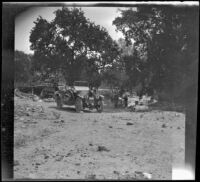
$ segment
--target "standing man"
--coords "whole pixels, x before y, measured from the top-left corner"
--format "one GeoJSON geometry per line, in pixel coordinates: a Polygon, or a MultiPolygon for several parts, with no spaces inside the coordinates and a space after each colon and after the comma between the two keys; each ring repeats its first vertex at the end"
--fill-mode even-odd
{"type": "Polygon", "coordinates": [[[128,107],[128,98],[129,94],[127,90],[128,89],[126,89],[123,95],[124,102],[124,106],[125,108],[128,107]]]}
{"type": "Polygon", "coordinates": [[[119,92],[118,88],[115,88],[114,93],[114,107],[117,108],[118,107],[119,97],[119,92]]]}

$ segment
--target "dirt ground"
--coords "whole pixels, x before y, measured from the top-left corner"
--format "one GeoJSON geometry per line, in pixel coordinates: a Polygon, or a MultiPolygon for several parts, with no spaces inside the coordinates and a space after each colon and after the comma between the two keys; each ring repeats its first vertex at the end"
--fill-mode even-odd
{"type": "Polygon", "coordinates": [[[14,136],[14,177],[17,179],[31,178],[38,179],[145,179],[143,172],[151,174],[151,179],[160,179],[171,180],[172,166],[183,165],[184,161],[185,145],[185,114],[176,112],[154,110],[147,112],[132,112],[105,107],[105,111],[102,113],[86,110],[81,113],[76,113],[74,108],[65,106],[62,110],[57,110],[55,102],[35,102],[29,99],[21,99],[16,96],[15,101],[14,136]]]}

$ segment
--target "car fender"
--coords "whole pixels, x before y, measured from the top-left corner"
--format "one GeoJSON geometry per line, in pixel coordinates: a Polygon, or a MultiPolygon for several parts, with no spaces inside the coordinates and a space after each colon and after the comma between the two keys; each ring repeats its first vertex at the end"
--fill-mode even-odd
{"type": "Polygon", "coordinates": [[[101,100],[104,100],[104,96],[102,95],[99,96],[101,100]]]}
{"type": "Polygon", "coordinates": [[[80,98],[83,99],[85,97],[79,94],[77,94],[76,98],[80,98]]]}

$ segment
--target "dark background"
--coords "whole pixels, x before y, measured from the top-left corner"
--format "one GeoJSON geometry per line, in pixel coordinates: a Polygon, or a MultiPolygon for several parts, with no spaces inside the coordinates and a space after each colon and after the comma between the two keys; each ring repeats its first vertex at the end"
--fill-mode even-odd
{"type": "MultiPolygon", "coordinates": [[[[14,102],[13,98],[14,90],[14,24],[15,18],[18,14],[33,6],[31,5],[15,5],[3,4],[2,13],[2,69],[1,92],[1,129],[2,127],[1,136],[1,144],[2,148],[1,152],[2,166],[2,175],[3,179],[13,179],[13,133],[14,123],[13,121],[14,117],[14,102]]],[[[185,155],[185,159],[186,163],[193,167],[194,170],[196,170],[196,174],[198,174],[197,162],[196,162],[199,157],[196,149],[197,141],[197,113],[198,109],[197,105],[198,97],[198,83],[196,83],[187,88],[186,101],[186,130],[185,135],[186,139],[185,148],[186,148],[185,155]]],[[[111,4],[108,6],[116,6],[115,4],[111,4]]],[[[125,6],[129,5],[124,5],[125,6]]]]}

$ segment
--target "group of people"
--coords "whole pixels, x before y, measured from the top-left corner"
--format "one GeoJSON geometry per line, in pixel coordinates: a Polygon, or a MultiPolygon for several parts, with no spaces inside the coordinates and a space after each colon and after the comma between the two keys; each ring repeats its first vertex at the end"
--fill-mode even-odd
{"type": "Polygon", "coordinates": [[[93,87],[91,87],[90,85],[89,90],[88,96],[91,97],[95,96],[97,92],[97,88],[93,87]]]}
{"type": "Polygon", "coordinates": [[[116,108],[120,105],[122,105],[126,108],[128,105],[128,98],[129,94],[128,90],[121,89],[121,90],[118,88],[117,88],[113,90],[113,95],[112,99],[114,103],[114,107],[116,108]]]}
{"type": "MultiPolygon", "coordinates": [[[[115,88],[113,91],[112,100],[114,104],[115,109],[116,108],[120,106],[121,105],[123,105],[125,108],[128,107],[128,102],[130,95],[130,91],[129,93],[127,89],[123,89],[115,88]]],[[[159,99],[157,98],[157,94],[155,90],[149,87],[144,87],[141,91],[136,93],[136,95],[139,97],[140,101],[143,97],[144,96],[150,96],[152,100],[153,99],[157,99],[155,100],[159,99]]]]}

